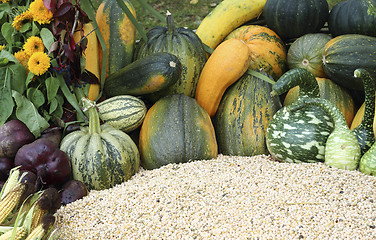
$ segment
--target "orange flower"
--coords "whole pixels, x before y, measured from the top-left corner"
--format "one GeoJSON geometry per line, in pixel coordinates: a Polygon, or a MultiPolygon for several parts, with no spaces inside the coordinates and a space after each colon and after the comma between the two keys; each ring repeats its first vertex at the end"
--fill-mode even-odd
{"type": "Polygon", "coordinates": [[[20,31],[23,25],[28,22],[31,22],[33,18],[32,13],[31,15],[30,11],[27,11],[21,14],[16,16],[12,24],[12,25],[16,30],[20,31]]]}
{"type": "Polygon", "coordinates": [[[28,67],[31,72],[35,75],[39,76],[43,74],[47,71],[50,66],[50,59],[48,55],[46,53],[42,52],[35,52],[30,58],[28,62],[28,67]]]}
{"type": "Polygon", "coordinates": [[[38,52],[44,52],[44,47],[43,40],[40,38],[36,36],[33,36],[29,37],[25,43],[24,42],[23,48],[26,53],[31,56],[33,53],[38,52]]]}
{"type": "Polygon", "coordinates": [[[30,56],[23,50],[21,50],[17,52],[14,55],[18,60],[21,64],[22,65],[27,69],[28,69],[28,63],[30,56]]]}
{"type": "Polygon", "coordinates": [[[41,24],[46,24],[50,23],[53,17],[53,13],[46,8],[43,2],[43,0],[35,0],[35,1],[31,3],[29,7],[29,10],[32,14],[34,22],[35,21],[36,21],[41,24]]]}

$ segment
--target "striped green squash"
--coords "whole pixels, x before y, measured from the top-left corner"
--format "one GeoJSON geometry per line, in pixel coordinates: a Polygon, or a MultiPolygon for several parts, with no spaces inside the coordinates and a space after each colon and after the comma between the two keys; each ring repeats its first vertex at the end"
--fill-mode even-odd
{"type": "Polygon", "coordinates": [[[365,69],[370,73],[372,77],[376,78],[376,37],[367,36],[358,34],[345,34],[331,39],[325,46],[323,58],[323,67],[325,72],[329,78],[340,85],[353,90],[363,90],[363,83],[361,79],[354,76],[354,71],[359,68],[365,69]]]}
{"type": "Polygon", "coordinates": [[[269,154],[265,142],[265,135],[267,126],[272,117],[281,106],[281,103],[278,96],[271,97],[272,85],[257,77],[245,74],[234,84],[227,89],[220,103],[219,107],[213,120],[215,130],[219,149],[219,152],[225,155],[232,155],[251,156],[263,154],[269,154]]]}
{"type": "Polygon", "coordinates": [[[136,145],[130,137],[124,132],[106,124],[100,125],[98,113],[93,102],[86,99],[82,102],[88,107],[89,115],[89,126],[84,126],[79,130],[67,134],[61,141],[60,149],[66,153],[71,160],[73,179],[79,180],[84,183],[88,190],[101,190],[110,188],[129,179],[138,171],[140,164],[140,157],[138,149],[136,145]]]}
{"type": "MultiPolygon", "coordinates": [[[[325,146],[326,141],[334,126],[328,114],[323,110],[316,106],[308,106],[292,112],[285,106],[276,112],[276,113],[270,121],[267,128],[266,135],[266,144],[269,152],[276,160],[287,162],[324,162],[325,146]]],[[[300,86],[300,92],[297,102],[302,98],[319,98],[319,86],[313,74],[304,68],[295,68],[285,73],[273,86],[272,94],[281,94],[296,86],[300,86]]]]}
{"type": "Polygon", "coordinates": [[[109,98],[97,104],[100,119],[106,123],[114,127],[127,133],[134,130],[141,125],[147,111],[147,108],[144,102],[140,99],[134,96],[128,95],[120,95],[113,97],[109,98]]]}

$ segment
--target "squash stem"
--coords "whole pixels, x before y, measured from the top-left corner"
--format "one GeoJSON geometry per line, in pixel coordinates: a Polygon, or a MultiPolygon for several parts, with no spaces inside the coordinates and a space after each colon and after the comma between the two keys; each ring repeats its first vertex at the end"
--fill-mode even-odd
{"type": "Polygon", "coordinates": [[[166,16],[167,28],[167,32],[173,35],[175,32],[175,28],[176,30],[175,24],[170,12],[168,11],[167,10],[166,16]]]}
{"type": "Polygon", "coordinates": [[[95,102],[90,100],[89,99],[84,97],[84,98],[81,99],[84,107],[84,111],[88,111],[89,119],[89,134],[91,135],[95,133],[100,133],[101,131],[100,121],[98,111],[95,105],[95,102]]]}

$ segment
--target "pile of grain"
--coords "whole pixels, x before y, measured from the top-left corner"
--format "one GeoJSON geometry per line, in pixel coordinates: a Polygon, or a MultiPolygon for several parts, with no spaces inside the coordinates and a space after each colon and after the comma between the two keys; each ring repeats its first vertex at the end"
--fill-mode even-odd
{"type": "Polygon", "coordinates": [[[243,239],[376,239],[376,177],[364,175],[358,171],[341,170],[329,167],[322,163],[296,164],[275,162],[268,156],[242,157],[231,157],[220,155],[216,159],[169,165],[151,171],[141,170],[132,179],[111,189],[100,191],[91,191],[87,197],[59,209],[57,213],[57,227],[60,239],[93,239],[243,239]]]}

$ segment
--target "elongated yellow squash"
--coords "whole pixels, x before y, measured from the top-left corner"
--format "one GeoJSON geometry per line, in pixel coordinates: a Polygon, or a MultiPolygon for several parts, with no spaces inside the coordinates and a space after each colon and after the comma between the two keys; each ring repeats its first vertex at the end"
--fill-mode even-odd
{"type": "Polygon", "coordinates": [[[205,109],[212,118],[217,110],[222,97],[227,88],[238,80],[247,70],[250,65],[251,60],[248,46],[242,40],[236,39],[229,39],[221,43],[213,52],[204,66],[199,78],[196,89],[195,98],[199,105],[205,109]]]}
{"type": "Polygon", "coordinates": [[[219,45],[226,36],[236,28],[248,21],[257,18],[261,13],[267,0],[224,0],[216,6],[203,20],[199,26],[196,32],[202,42],[211,48],[214,49],[219,45]]]}

